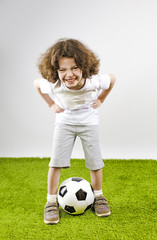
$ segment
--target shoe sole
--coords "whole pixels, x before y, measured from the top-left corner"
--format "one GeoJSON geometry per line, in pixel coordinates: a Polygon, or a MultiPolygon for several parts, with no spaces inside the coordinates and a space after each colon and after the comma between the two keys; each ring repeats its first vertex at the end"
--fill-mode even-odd
{"type": "Polygon", "coordinates": [[[96,213],[97,216],[100,217],[106,217],[111,215],[111,211],[105,214],[100,214],[96,213]]]}
{"type": "Polygon", "coordinates": [[[53,221],[48,221],[44,219],[44,222],[47,224],[56,224],[60,221],[59,220],[53,221]]]}

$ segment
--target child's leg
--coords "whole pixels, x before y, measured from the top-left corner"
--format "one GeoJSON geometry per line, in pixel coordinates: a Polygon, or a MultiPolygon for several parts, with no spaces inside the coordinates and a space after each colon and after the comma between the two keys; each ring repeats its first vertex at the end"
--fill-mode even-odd
{"type": "Polygon", "coordinates": [[[60,176],[61,170],[61,168],[54,167],[50,167],[48,173],[48,194],[51,195],[57,194],[57,190],[58,188],[60,176]]]}
{"type": "Polygon", "coordinates": [[[94,204],[93,204],[95,212],[97,216],[109,216],[111,213],[106,199],[103,195],[102,188],[102,169],[98,169],[100,170],[92,170],[90,171],[91,175],[91,181],[93,186],[95,198],[94,204]]]}
{"type": "Polygon", "coordinates": [[[61,168],[57,168],[51,167],[49,168],[48,177],[48,188],[47,203],[45,205],[44,222],[47,224],[55,224],[59,222],[59,207],[57,201],[57,191],[59,183],[60,176],[61,170],[61,168]]]}
{"type": "Polygon", "coordinates": [[[97,169],[99,170],[91,170],[90,172],[91,176],[91,180],[92,184],[94,190],[101,190],[102,188],[102,169],[97,169]]]}

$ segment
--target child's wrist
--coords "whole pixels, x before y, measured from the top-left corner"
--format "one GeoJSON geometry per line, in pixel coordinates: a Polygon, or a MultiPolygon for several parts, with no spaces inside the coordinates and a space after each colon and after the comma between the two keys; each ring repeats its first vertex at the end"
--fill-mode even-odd
{"type": "Polygon", "coordinates": [[[51,108],[51,106],[55,103],[52,102],[47,104],[49,105],[48,106],[51,108]]]}
{"type": "Polygon", "coordinates": [[[98,99],[102,104],[104,100],[99,98],[98,99]]]}

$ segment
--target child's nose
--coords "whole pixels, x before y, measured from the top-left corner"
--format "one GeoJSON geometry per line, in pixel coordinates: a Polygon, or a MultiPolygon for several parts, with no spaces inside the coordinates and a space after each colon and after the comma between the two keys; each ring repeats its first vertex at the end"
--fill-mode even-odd
{"type": "Polygon", "coordinates": [[[68,70],[67,72],[67,76],[72,76],[73,75],[73,71],[72,70],[68,70]]]}

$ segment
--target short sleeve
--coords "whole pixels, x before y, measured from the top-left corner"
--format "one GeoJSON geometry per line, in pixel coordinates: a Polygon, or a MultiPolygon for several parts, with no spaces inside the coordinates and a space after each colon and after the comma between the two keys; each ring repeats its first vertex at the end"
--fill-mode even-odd
{"type": "Polygon", "coordinates": [[[110,76],[107,74],[99,74],[98,76],[100,84],[101,89],[106,89],[107,90],[110,86],[110,76]]]}
{"type": "Polygon", "coordinates": [[[41,79],[40,82],[40,89],[42,93],[50,94],[51,92],[51,83],[45,79],[41,79]]]}

